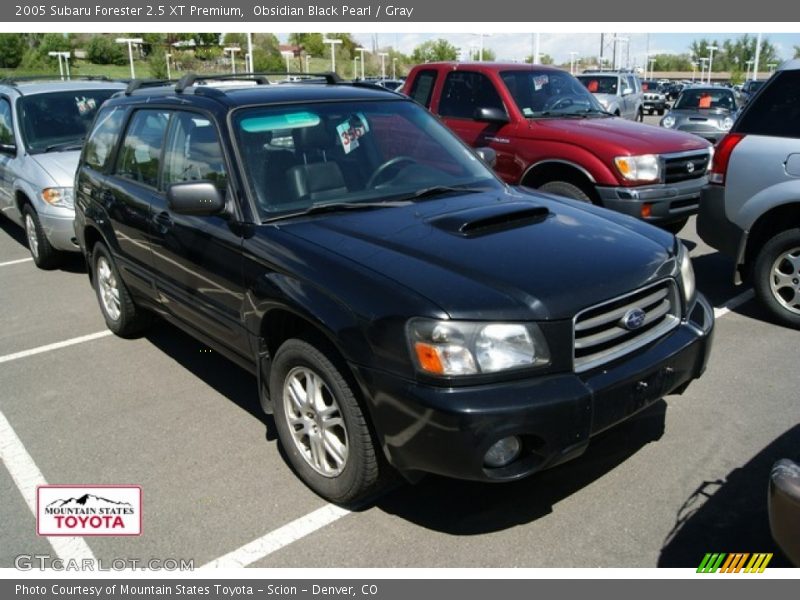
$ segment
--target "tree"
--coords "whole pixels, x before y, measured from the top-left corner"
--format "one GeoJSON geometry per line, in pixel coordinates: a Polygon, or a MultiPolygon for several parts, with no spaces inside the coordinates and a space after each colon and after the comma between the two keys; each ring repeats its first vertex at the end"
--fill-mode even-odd
{"type": "Polygon", "coordinates": [[[22,34],[8,33],[0,34],[0,67],[9,68],[14,68],[18,67],[22,60],[26,47],[25,39],[22,34]]]}
{"type": "MultiPolygon", "coordinates": [[[[539,58],[539,64],[544,65],[553,65],[554,61],[553,57],[547,54],[540,53],[539,58]]],[[[534,61],[532,55],[528,55],[523,62],[530,64],[534,61]]]]}
{"type": "Polygon", "coordinates": [[[458,56],[458,52],[457,48],[444,39],[440,38],[436,40],[430,40],[423,43],[414,48],[411,58],[413,62],[420,63],[439,61],[449,61],[456,60],[458,56]]]}
{"type": "Polygon", "coordinates": [[[256,72],[280,72],[285,70],[285,61],[278,51],[272,52],[261,47],[255,47],[253,53],[253,67],[256,72]]]}
{"type": "MultiPolygon", "coordinates": [[[[483,48],[483,61],[491,62],[496,60],[496,53],[492,49],[488,48],[483,48]]],[[[472,60],[480,60],[480,50],[475,49],[472,55],[472,60]]]]}
{"type": "Polygon", "coordinates": [[[159,79],[167,79],[166,53],[163,45],[153,45],[147,57],[147,63],[150,75],[154,78],[159,79]]]}
{"type": "Polygon", "coordinates": [[[94,64],[105,64],[125,65],[128,60],[127,53],[123,51],[122,47],[109,37],[104,35],[98,35],[91,38],[86,48],[87,59],[94,64]]]}
{"type": "Polygon", "coordinates": [[[323,42],[324,36],[320,33],[291,33],[288,38],[290,44],[302,47],[306,53],[316,57],[322,57],[327,49],[325,44],[323,42]]]}
{"type": "Polygon", "coordinates": [[[794,50],[794,57],[795,59],[800,58],[800,47],[799,45],[795,45],[793,46],[794,50]]]}
{"type": "MultiPolygon", "coordinates": [[[[718,48],[714,53],[712,69],[716,71],[740,71],[746,69],[746,63],[755,59],[757,41],[757,37],[745,34],[734,40],[726,39],[721,44],[716,41],[710,42],[706,39],[696,40],[689,46],[695,61],[710,56],[709,46],[713,45],[718,48]]],[[[762,39],[760,53],[760,68],[767,64],[780,62],[776,48],[766,37],[762,39]]]]}

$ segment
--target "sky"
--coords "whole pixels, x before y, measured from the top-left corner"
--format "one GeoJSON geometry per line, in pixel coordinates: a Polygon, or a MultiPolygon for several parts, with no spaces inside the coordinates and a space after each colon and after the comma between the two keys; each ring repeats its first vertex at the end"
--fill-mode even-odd
{"type": "MultiPolygon", "coordinates": [[[[729,33],[634,33],[616,32],[617,36],[630,38],[630,66],[643,66],[646,54],[669,53],[678,54],[687,52],[692,40],[706,38],[720,42],[740,37],[744,33],[733,31],[729,33]]],[[[576,52],[578,56],[598,56],[600,52],[600,33],[569,34],[565,33],[542,33],[540,37],[540,52],[552,56],[557,64],[570,62],[570,52],[576,52]]],[[[379,33],[378,38],[379,47],[392,46],[403,53],[410,54],[417,45],[431,39],[444,38],[457,47],[467,48],[471,45],[477,48],[480,43],[479,35],[471,33],[379,33]]],[[[521,60],[532,54],[532,34],[491,32],[491,24],[488,26],[489,35],[483,37],[484,48],[492,48],[499,60],[521,60]]],[[[800,45],[800,33],[770,33],[763,36],[776,46],[779,56],[785,59],[793,58],[794,53],[793,45],[800,45]]],[[[354,33],[353,38],[367,49],[372,49],[373,33],[354,33]]],[[[284,42],[288,34],[283,34],[278,36],[284,42]]]]}

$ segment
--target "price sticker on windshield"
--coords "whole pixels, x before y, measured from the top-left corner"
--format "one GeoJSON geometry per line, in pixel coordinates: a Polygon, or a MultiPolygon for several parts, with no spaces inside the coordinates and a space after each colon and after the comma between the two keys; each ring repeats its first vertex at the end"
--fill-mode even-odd
{"type": "Polygon", "coordinates": [[[359,147],[359,139],[369,132],[369,126],[366,118],[364,114],[359,112],[352,115],[345,121],[336,127],[337,134],[344,150],[345,154],[348,154],[359,147]]]}

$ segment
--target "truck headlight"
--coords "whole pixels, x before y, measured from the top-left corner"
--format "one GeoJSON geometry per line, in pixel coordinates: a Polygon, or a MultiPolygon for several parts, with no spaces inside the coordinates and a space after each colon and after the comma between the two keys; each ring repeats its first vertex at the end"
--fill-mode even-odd
{"type": "Polygon", "coordinates": [[[721,122],[721,129],[725,131],[728,131],[733,127],[734,121],[731,117],[725,117],[721,122]]]}
{"type": "Polygon", "coordinates": [[[626,180],[631,181],[650,182],[658,180],[660,175],[660,167],[657,155],[648,154],[639,156],[621,156],[614,159],[615,164],[619,172],[626,180]]]}
{"type": "Polygon", "coordinates": [[[678,240],[679,249],[678,250],[678,258],[680,281],[680,285],[682,292],[684,301],[687,306],[693,301],[696,291],[696,285],[695,276],[692,263],[687,248],[678,240]]]}
{"type": "Polygon", "coordinates": [[[675,125],[675,118],[670,115],[666,115],[661,121],[661,125],[666,128],[673,128],[675,125]]]}
{"type": "Polygon", "coordinates": [[[41,193],[41,197],[48,205],[66,208],[74,208],[74,196],[72,187],[53,187],[43,189],[41,193]]]}
{"type": "Polygon", "coordinates": [[[418,318],[410,320],[406,329],[415,364],[423,372],[435,375],[446,376],[472,375],[547,365],[550,361],[549,349],[539,327],[531,323],[494,323],[438,320],[418,318]]]}

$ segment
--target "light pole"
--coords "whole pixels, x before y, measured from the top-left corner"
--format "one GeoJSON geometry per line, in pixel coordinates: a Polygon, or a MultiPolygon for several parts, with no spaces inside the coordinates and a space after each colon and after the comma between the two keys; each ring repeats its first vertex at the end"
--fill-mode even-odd
{"type": "Polygon", "coordinates": [[[123,44],[127,44],[128,48],[129,57],[131,74],[131,78],[135,80],[135,72],[133,54],[132,49],[133,45],[139,45],[143,44],[143,38],[116,38],[116,43],[123,44]]]}
{"type": "Polygon", "coordinates": [[[691,61],[692,71],[692,82],[694,82],[695,81],[696,73],[697,62],[695,61],[691,61]]]}
{"type": "Polygon", "coordinates": [[[290,64],[290,60],[294,55],[295,54],[291,51],[281,51],[281,55],[285,58],[286,63],[287,81],[289,80],[289,75],[287,74],[291,71],[290,64]]]}
{"type": "Polygon", "coordinates": [[[534,33],[533,45],[532,64],[539,64],[540,60],[540,33],[534,33]]]}
{"type": "Polygon", "coordinates": [[[651,57],[648,59],[648,63],[650,67],[650,79],[654,79],[654,75],[653,68],[654,70],[654,65],[657,59],[655,57],[651,57]]]}
{"type": "Polygon", "coordinates": [[[570,54],[570,74],[573,75],[575,74],[575,57],[578,53],[579,52],[572,51],[568,54],[570,54]]]}
{"type": "Polygon", "coordinates": [[[754,80],[758,80],[759,63],[760,59],[761,43],[761,33],[758,33],[757,37],[755,54],[752,78],[754,80]]]}
{"type": "Polygon", "coordinates": [[[773,72],[774,74],[775,67],[777,66],[776,63],[768,63],[767,66],[769,70],[770,76],[773,72]]]}
{"type": "Polygon", "coordinates": [[[226,52],[230,52],[231,56],[232,74],[234,75],[236,74],[235,57],[235,53],[240,51],[241,49],[238,47],[233,46],[232,46],[222,48],[226,52]]]}
{"type": "Polygon", "coordinates": [[[617,61],[614,66],[614,70],[618,70],[622,68],[622,52],[617,52],[617,44],[620,42],[625,43],[629,43],[629,38],[615,35],[613,38],[614,42],[614,52],[615,58],[618,57],[617,61]]]}
{"type": "Polygon", "coordinates": [[[249,73],[254,72],[253,57],[253,40],[252,33],[247,33],[247,43],[248,51],[246,57],[246,67],[249,73]]]}
{"type": "Polygon", "coordinates": [[[353,80],[359,79],[358,78],[358,66],[359,56],[354,56],[353,61],[353,80]]]}
{"type": "Polygon", "coordinates": [[[755,62],[751,59],[746,61],[746,76],[745,81],[749,80],[750,78],[750,73],[751,67],[754,63],[755,62]]]}
{"type": "Polygon", "coordinates": [[[392,79],[396,81],[397,76],[396,75],[396,69],[397,59],[395,56],[392,60],[392,79]]]}
{"type": "Polygon", "coordinates": [[[700,57],[699,60],[701,64],[701,70],[700,81],[701,85],[704,81],[705,73],[705,65],[708,61],[708,58],[704,57],[700,57]]]}
{"type": "Polygon", "coordinates": [[[167,70],[167,80],[171,79],[170,63],[170,59],[173,55],[170,53],[165,53],[166,66],[167,70]]]}
{"type": "Polygon", "coordinates": [[[385,80],[386,78],[385,65],[385,60],[388,55],[389,57],[389,54],[385,52],[381,52],[377,54],[381,57],[381,66],[382,80],[386,81],[385,80]]]}
{"type": "Polygon", "coordinates": [[[719,48],[716,46],[709,46],[708,49],[710,53],[709,58],[708,83],[710,86],[711,82],[711,76],[713,64],[713,57],[714,51],[715,51],[719,48]]]}
{"type": "Polygon", "coordinates": [[[308,73],[310,72],[309,62],[310,60],[310,54],[306,53],[305,56],[305,72],[308,73]]]}
{"type": "Polygon", "coordinates": [[[63,82],[64,78],[64,73],[62,61],[62,53],[55,51],[48,52],[48,56],[57,57],[59,66],[60,78],[63,82]]]}
{"type": "Polygon", "coordinates": [[[364,54],[367,50],[360,46],[354,49],[360,53],[361,67],[361,79],[364,80],[365,78],[365,63],[364,54]]]}
{"type": "Polygon", "coordinates": [[[323,43],[331,45],[331,69],[334,74],[336,70],[335,65],[335,45],[342,44],[342,39],[332,39],[324,38],[323,43]]]}

